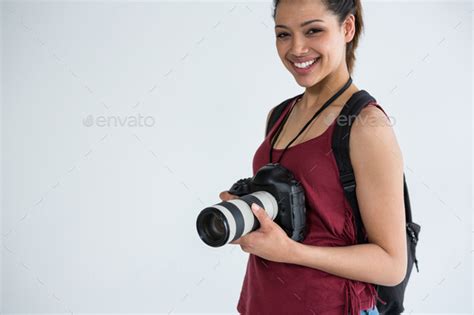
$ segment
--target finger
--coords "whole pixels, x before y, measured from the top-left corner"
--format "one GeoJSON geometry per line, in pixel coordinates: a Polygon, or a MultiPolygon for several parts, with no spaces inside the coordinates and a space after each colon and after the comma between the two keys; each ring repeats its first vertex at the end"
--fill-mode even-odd
{"type": "Polygon", "coordinates": [[[252,204],[251,208],[254,214],[257,218],[261,226],[267,225],[272,221],[268,215],[265,210],[255,203],[252,203],[252,204]]]}
{"type": "Polygon", "coordinates": [[[231,194],[227,191],[224,191],[219,194],[219,198],[224,201],[228,201],[229,200],[238,198],[238,196],[231,194]]]}
{"type": "Polygon", "coordinates": [[[242,236],[231,242],[228,243],[233,244],[238,244],[242,246],[245,245],[247,245],[249,241],[252,241],[254,236],[253,233],[249,233],[242,236]]]}
{"type": "Polygon", "coordinates": [[[246,239],[248,239],[244,236],[241,237],[231,242],[228,243],[231,244],[240,245],[242,246],[246,244],[246,239]]]}

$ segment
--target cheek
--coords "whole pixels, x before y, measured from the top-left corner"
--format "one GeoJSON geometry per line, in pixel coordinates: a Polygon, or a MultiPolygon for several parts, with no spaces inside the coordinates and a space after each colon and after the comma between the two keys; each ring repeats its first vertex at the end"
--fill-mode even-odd
{"type": "Polygon", "coordinates": [[[278,54],[280,58],[284,58],[288,50],[288,48],[286,44],[281,42],[277,42],[276,46],[278,54]]]}
{"type": "Polygon", "coordinates": [[[327,41],[327,46],[333,56],[335,56],[340,55],[343,50],[345,43],[340,41],[340,39],[336,37],[334,37],[327,41]]]}
{"type": "Polygon", "coordinates": [[[343,52],[340,47],[339,44],[333,43],[334,42],[327,40],[329,41],[321,42],[321,43],[319,52],[322,54],[323,58],[323,66],[333,65],[337,64],[339,59],[343,52]]]}
{"type": "Polygon", "coordinates": [[[333,45],[330,38],[326,37],[318,37],[312,41],[311,45],[313,49],[314,50],[324,56],[325,55],[331,54],[332,49],[332,45],[333,45]]]}
{"type": "Polygon", "coordinates": [[[286,46],[289,46],[284,44],[286,43],[279,43],[281,44],[277,44],[277,47],[276,45],[278,55],[284,65],[288,67],[287,65],[288,61],[287,59],[286,59],[289,48],[286,46]]]}

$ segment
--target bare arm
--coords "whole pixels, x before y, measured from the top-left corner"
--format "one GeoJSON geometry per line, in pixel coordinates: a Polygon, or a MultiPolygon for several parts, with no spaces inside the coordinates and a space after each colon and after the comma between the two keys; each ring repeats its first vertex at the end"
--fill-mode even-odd
{"type": "Polygon", "coordinates": [[[292,243],[288,262],[319,269],[346,278],[393,287],[403,281],[406,273],[407,259],[404,200],[403,199],[403,164],[402,155],[393,130],[388,119],[381,110],[373,106],[368,106],[360,112],[360,118],[352,127],[350,138],[350,155],[357,184],[356,191],[362,220],[368,235],[369,243],[348,246],[332,247],[313,246],[295,242],[292,243]]]}

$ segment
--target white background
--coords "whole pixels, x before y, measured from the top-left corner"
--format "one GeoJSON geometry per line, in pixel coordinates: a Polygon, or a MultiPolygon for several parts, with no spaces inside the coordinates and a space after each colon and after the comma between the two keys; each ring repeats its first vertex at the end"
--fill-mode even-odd
{"type": "MultiPolygon", "coordinates": [[[[263,138],[266,114],[274,105],[303,91],[281,63],[276,52],[270,1],[255,2],[1,2],[1,13],[2,219],[1,313],[153,312],[158,313],[235,313],[248,255],[235,245],[210,249],[199,239],[195,226],[196,215],[205,207],[219,202],[218,193],[240,178],[251,176],[253,154],[263,138]],[[139,114],[148,118],[148,126],[128,126],[139,114]],[[109,126],[91,123],[92,116],[109,120],[109,126]],[[112,123],[119,118],[128,124],[112,123]]],[[[414,219],[421,227],[418,255],[420,272],[413,271],[405,299],[406,313],[472,313],[472,166],[472,2],[398,2],[364,1],[365,33],[358,48],[354,84],[372,94],[395,121],[394,128],[403,151],[414,219]]]]}

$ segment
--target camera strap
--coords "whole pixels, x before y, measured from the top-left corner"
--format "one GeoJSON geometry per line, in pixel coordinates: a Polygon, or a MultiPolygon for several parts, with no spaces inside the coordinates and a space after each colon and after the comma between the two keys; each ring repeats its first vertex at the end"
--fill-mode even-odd
{"type": "MultiPolygon", "coordinates": [[[[349,79],[342,88],[331,97],[313,116],[305,125],[296,136],[292,141],[290,141],[284,149],[280,157],[276,163],[280,163],[281,159],[288,148],[301,134],[311,123],[321,112],[325,109],[336,99],[351,85],[352,81],[351,75],[349,79]]],[[[297,99],[290,109],[279,126],[274,137],[271,142],[270,149],[270,157],[269,161],[272,163],[273,146],[282,130],[282,128],[292,111],[297,101],[297,99]]]]}

